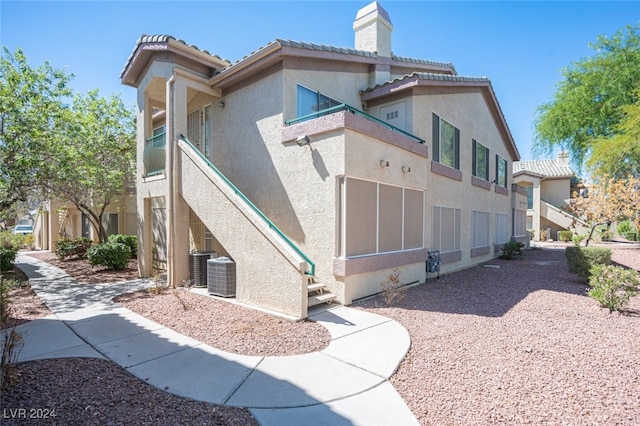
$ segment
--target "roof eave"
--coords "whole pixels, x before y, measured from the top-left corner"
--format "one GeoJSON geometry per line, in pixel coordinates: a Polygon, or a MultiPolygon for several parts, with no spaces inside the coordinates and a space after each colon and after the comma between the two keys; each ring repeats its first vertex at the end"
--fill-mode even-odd
{"type": "Polygon", "coordinates": [[[423,79],[416,75],[410,75],[403,78],[395,80],[373,88],[361,94],[362,101],[367,101],[383,97],[419,86],[448,87],[477,87],[481,88],[490,101],[488,103],[494,114],[505,139],[507,142],[507,147],[514,161],[520,160],[520,155],[514,140],[505,119],[492,86],[489,80],[484,81],[474,80],[453,80],[423,79]]]}

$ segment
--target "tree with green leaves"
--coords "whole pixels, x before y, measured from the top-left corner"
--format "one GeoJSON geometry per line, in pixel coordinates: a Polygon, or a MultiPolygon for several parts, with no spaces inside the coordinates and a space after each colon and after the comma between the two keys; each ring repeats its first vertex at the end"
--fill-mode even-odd
{"type": "Polygon", "coordinates": [[[5,48],[1,66],[0,116],[2,127],[0,135],[0,173],[5,183],[0,187],[0,209],[4,210],[38,190],[43,198],[60,199],[73,204],[90,222],[100,242],[106,241],[107,237],[102,219],[107,206],[134,190],[135,162],[135,114],[116,96],[104,100],[96,89],[84,96],[76,94],[70,103],[72,92],[68,86],[71,77],[50,67],[48,63],[35,70],[29,66],[23,53],[19,50],[12,56],[5,48]]]}
{"type": "Polygon", "coordinates": [[[64,99],[72,94],[68,86],[71,76],[52,68],[48,62],[36,69],[30,67],[23,52],[19,49],[13,55],[5,47],[0,62],[0,211],[5,211],[14,207],[20,202],[26,202],[31,192],[38,187],[37,175],[40,165],[40,158],[32,153],[46,151],[47,141],[57,137],[58,130],[55,124],[65,110],[64,99]]]}
{"type": "Polygon", "coordinates": [[[563,80],[559,83],[553,100],[540,106],[537,111],[535,125],[534,153],[539,154],[549,154],[556,148],[567,149],[572,155],[573,165],[580,169],[585,162],[596,174],[623,178],[630,174],[638,174],[637,165],[640,161],[637,148],[638,140],[629,136],[621,136],[629,132],[628,128],[621,124],[638,106],[640,85],[640,24],[620,29],[613,37],[599,36],[596,43],[589,44],[596,54],[573,63],[563,71],[563,80]],[[622,143],[630,137],[632,145],[622,143]]]}

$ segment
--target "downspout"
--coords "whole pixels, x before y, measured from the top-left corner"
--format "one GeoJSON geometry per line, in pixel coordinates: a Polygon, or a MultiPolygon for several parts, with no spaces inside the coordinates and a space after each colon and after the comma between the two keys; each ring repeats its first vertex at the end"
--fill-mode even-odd
{"type": "Polygon", "coordinates": [[[174,92],[175,74],[167,80],[166,87],[167,110],[166,111],[166,128],[167,148],[165,169],[165,173],[170,173],[167,180],[168,186],[166,207],[167,211],[167,223],[169,227],[167,234],[167,260],[168,264],[167,285],[173,286],[176,281],[175,261],[176,257],[175,252],[175,243],[176,239],[174,221],[175,204],[174,193],[174,156],[175,152],[174,123],[174,92]]]}

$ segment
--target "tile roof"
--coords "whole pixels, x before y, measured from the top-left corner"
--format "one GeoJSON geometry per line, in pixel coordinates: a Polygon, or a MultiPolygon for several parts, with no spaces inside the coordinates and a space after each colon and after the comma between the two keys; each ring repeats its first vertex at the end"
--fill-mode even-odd
{"type": "Polygon", "coordinates": [[[547,177],[573,177],[575,174],[569,165],[559,165],[557,159],[544,159],[542,160],[530,160],[513,162],[513,173],[524,172],[529,172],[541,175],[547,177]]]}
{"type": "Polygon", "coordinates": [[[142,34],[138,39],[132,51],[129,55],[121,72],[120,76],[124,75],[128,65],[130,64],[139,47],[143,44],[150,43],[167,43],[172,40],[211,56],[217,59],[229,63],[231,62],[227,60],[222,58],[217,55],[213,55],[206,50],[198,48],[197,45],[189,44],[182,40],[170,35],[152,35],[142,34]]]}
{"type": "Polygon", "coordinates": [[[407,57],[398,56],[396,55],[392,55],[392,59],[399,62],[416,63],[414,64],[428,65],[451,68],[451,70],[455,72],[455,66],[450,62],[441,62],[425,60],[407,57]]]}

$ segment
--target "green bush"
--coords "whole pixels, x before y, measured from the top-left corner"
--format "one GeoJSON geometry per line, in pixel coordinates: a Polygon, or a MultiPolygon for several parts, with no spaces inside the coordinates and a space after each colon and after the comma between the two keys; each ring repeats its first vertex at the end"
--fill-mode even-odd
{"type": "Polygon", "coordinates": [[[506,259],[511,260],[519,256],[523,255],[523,249],[525,245],[523,243],[516,241],[510,241],[504,244],[503,244],[501,248],[501,252],[499,256],[502,259],[506,259]]]}
{"type": "Polygon", "coordinates": [[[620,222],[619,222],[616,228],[618,234],[623,237],[629,239],[628,234],[633,234],[634,237],[636,231],[634,226],[630,220],[625,220],[620,222]]]}
{"type": "Polygon", "coordinates": [[[590,275],[591,268],[595,265],[607,265],[611,263],[611,255],[612,253],[610,249],[595,247],[586,247],[572,246],[565,249],[565,256],[567,260],[569,272],[580,275],[582,277],[588,279],[590,275]]]}
{"type": "Polygon", "coordinates": [[[0,246],[0,272],[11,271],[14,267],[14,263],[17,253],[17,249],[13,248],[5,247],[0,246]]]}
{"type": "Polygon", "coordinates": [[[86,257],[88,249],[93,245],[93,241],[88,238],[81,237],[72,240],[64,238],[60,239],[55,242],[55,254],[62,260],[69,258],[75,258],[82,259],[86,257]]]}
{"type": "Polygon", "coordinates": [[[622,310],[630,298],[640,292],[640,276],[637,271],[616,266],[608,265],[594,265],[590,271],[591,275],[589,281],[590,288],[588,295],[598,301],[601,307],[605,307],[612,311],[618,311],[622,310]]]}
{"type": "Polygon", "coordinates": [[[137,258],[137,236],[135,235],[113,234],[115,235],[109,235],[108,240],[109,242],[120,243],[127,245],[131,251],[131,258],[137,258]]]}
{"type": "Polygon", "coordinates": [[[559,231],[558,233],[558,237],[560,241],[568,242],[573,240],[573,232],[569,231],[559,231]]]}
{"type": "Polygon", "coordinates": [[[575,246],[579,246],[583,240],[587,238],[589,234],[585,234],[579,235],[580,234],[576,234],[572,236],[572,241],[575,246]]]}
{"type": "Polygon", "coordinates": [[[94,266],[98,265],[113,269],[125,269],[131,257],[131,249],[126,245],[122,243],[107,242],[102,244],[91,247],[87,252],[87,256],[90,264],[94,266]]]}
{"type": "Polygon", "coordinates": [[[10,231],[5,231],[0,233],[0,247],[11,248],[17,250],[23,247],[24,243],[24,235],[20,234],[14,234],[10,231]]]}

